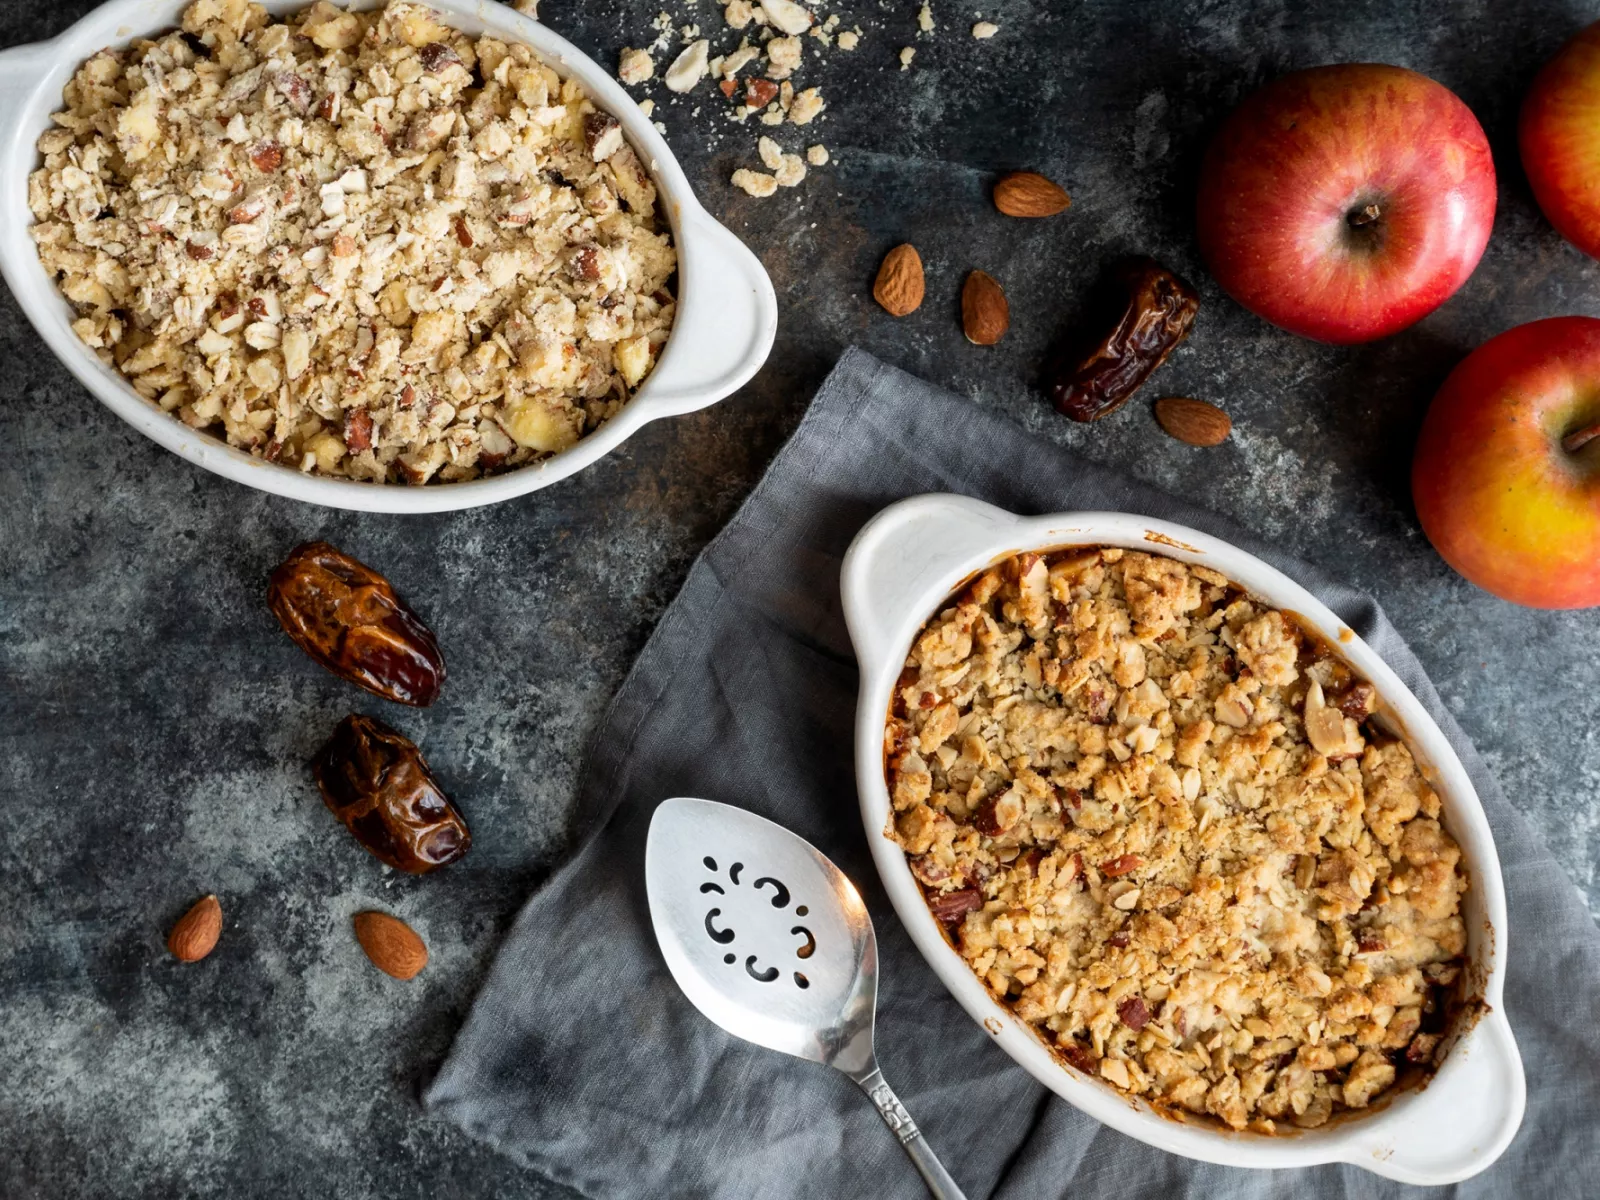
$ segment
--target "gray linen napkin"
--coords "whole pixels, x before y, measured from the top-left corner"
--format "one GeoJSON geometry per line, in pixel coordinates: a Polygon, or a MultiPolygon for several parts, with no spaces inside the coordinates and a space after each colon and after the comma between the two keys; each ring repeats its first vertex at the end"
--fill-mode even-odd
{"type": "Polygon", "coordinates": [[[1208,513],[1076,458],[970,403],[850,350],[748,501],[701,556],[615,699],[598,737],[581,797],[586,830],[580,849],[525,905],[425,1102],[429,1108],[547,1175],[594,1197],[921,1198],[923,1186],[866,1099],[837,1072],[745,1045],[703,1019],[677,991],[655,947],[643,896],[643,841],[656,802],[683,793],[740,805],[789,826],[821,847],[863,888],[877,928],[883,965],[877,1043],[884,1072],[970,1197],[1391,1197],[1414,1191],[1344,1166],[1272,1174],[1198,1164],[1148,1148],[1080,1114],[1029,1078],[956,1006],[910,943],[878,886],[857,812],[850,753],[857,675],[838,600],[839,560],[854,534],[879,508],[927,490],[962,492],[1026,514],[1075,509],[1122,510],[1175,520],[1219,535],[1268,560],[1315,592],[1393,666],[1451,738],[1476,785],[1494,829],[1510,901],[1508,1009],[1528,1071],[1529,1112],[1517,1140],[1498,1165],[1450,1194],[1543,1197],[1600,1195],[1599,934],[1573,886],[1513,810],[1379,606],[1208,513]]]}

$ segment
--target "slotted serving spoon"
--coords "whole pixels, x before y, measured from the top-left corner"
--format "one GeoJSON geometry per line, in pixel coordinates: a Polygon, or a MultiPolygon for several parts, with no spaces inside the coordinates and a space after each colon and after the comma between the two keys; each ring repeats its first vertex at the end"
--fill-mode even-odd
{"type": "Polygon", "coordinates": [[[648,905],[662,954],[677,984],[701,1013],[731,1034],[764,1047],[837,1068],[869,1095],[937,1200],[965,1200],[965,1196],[925,1142],[920,1131],[878,1069],[873,1046],[878,956],[873,926],[858,891],[834,864],[806,841],[775,823],[740,809],[702,799],[676,798],[663,802],[653,815],[645,850],[648,905]]]}

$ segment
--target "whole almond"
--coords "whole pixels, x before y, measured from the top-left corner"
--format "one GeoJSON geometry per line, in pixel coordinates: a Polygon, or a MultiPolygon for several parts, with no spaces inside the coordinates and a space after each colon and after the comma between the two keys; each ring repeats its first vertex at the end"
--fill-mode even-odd
{"type": "Polygon", "coordinates": [[[210,954],[218,942],[222,926],[222,912],[217,897],[213,894],[203,898],[191,907],[172,928],[167,941],[168,949],[173,956],[183,962],[196,962],[210,954]]]}
{"type": "Polygon", "coordinates": [[[980,346],[995,345],[1009,329],[1009,305],[1001,285],[984,271],[974,269],[967,278],[962,291],[962,314],[964,331],[969,341],[980,346]]]}
{"type": "Polygon", "coordinates": [[[372,963],[382,971],[397,979],[408,980],[417,975],[428,962],[428,950],[421,937],[404,922],[390,914],[374,911],[355,914],[353,921],[356,937],[372,963]]]}
{"type": "Polygon", "coordinates": [[[925,292],[925,282],[922,262],[915,247],[907,242],[892,249],[883,261],[876,278],[873,290],[874,299],[892,316],[903,317],[916,310],[922,303],[925,292]]]}
{"type": "Polygon", "coordinates": [[[1013,172],[1004,176],[996,183],[993,193],[994,202],[999,211],[1009,216],[1027,218],[1041,218],[1055,215],[1070,207],[1071,200],[1067,192],[1048,178],[1033,172],[1013,172]]]}
{"type": "Polygon", "coordinates": [[[1157,421],[1169,435],[1192,446],[1209,447],[1218,445],[1228,437],[1231,430],[1231,420],[1223,410],[1205,401],[1183,397],[1166,397],[1157,401],[1154,407],[1157,421]]]}

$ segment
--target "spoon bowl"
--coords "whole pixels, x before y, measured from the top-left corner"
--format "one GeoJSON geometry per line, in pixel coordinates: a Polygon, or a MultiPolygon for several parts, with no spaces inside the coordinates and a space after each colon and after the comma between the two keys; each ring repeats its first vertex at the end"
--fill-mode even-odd
{"type": "Polygon", "coordinates": [[[837,867],[810,843],[773,822],[734,807],[698,798],[664,800],[652,817],[646,848],[646,891],[656,938],[673,979],[702,1014],[731,1034],[764,1047],[839,1069],[866,1091],[915,1164],[936,1200],[965,1200],[879,1071],[873,1047],[878,961],[874,929],[858,889],[837,867]]]}

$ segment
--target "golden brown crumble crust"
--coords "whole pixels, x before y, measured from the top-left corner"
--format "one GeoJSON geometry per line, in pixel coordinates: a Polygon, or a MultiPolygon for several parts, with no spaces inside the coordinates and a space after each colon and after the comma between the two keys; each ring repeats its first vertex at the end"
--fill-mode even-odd
{"type": "Polygon", "coordinates": [[[1439,823],[1440,804],[1403,744],[1373,728],[1374,690],[1291,616],[1256,601],[1213,571],[1149,553],[1093,548],[1015,556],[982,573],[919,632],[900,679],[885,736],[894,836],[961,954],[989,988],[1076,1066],[1169,1110],[1213,1116],[1234,1129],[1319,1126],[1340,1110],[1366,1108],[1408,1065],[1433,1066],[1466,943],[1459,898],[1467,885],[1457,845],[1439,823]]]}

